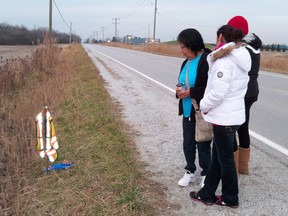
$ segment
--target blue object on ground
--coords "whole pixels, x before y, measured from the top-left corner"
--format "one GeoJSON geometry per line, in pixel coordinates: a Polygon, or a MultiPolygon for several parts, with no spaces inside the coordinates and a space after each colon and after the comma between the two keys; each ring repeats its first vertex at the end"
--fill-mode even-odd
{"type": "Polygon", "coordinates": [[[57,170],[70,168],[72,165],[72,163],[59,163],[61,164],[57,164],[47,167],[49,168],[45,168],[45,172],[48,172],[52,170],[57,170]]]}

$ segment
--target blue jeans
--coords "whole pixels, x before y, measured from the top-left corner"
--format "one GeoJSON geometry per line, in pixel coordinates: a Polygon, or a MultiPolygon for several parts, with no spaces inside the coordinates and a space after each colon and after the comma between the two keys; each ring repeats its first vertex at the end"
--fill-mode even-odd
{"type": "Polygon", "coordinates": [[[201,174],[201,176],[205,176],[208,170],[211,160],[211,141],[204,142],[198,143],[195,140],[195,121],[191,120],[190,122],[188,118],[183,117],[183,148],[186,161],[187,165],[184,168],[192,173],[194,173],[196,170],[195,160],[196,156],[196,148],[198,149],[199,165],[202,169],[201,174]]]}
{"type": "Polygon", "coordinates": [[[215,193],[218,187],[220,180],[222,180],[222,200],[227,203],[233,205],[239,205],[238,190],[238,183],[236,169],[235,167],[233,151],[235,142],[235,134],[239,126],[213,126],[214,136],[212,152],[212,161],[207,173],[204,187],[197,193],[203,200],[207,199],[208,200],[215,199],[215,193]]]}

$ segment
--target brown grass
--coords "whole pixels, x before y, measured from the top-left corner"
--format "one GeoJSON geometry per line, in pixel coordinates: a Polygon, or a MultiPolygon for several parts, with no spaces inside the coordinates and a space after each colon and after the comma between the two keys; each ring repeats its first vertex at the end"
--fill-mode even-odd
{"type": "MultiPolygon", "coordinates": [[[[131,45],[120,43],[107,43],[104,45],[112,46],[140,51],[149,52],[151,53],[163,55],[177,57],[183,57],[179,45],[174,43],[172,44],[161,43],[159,44],[135,45],[131,45]]],[[[260,70],[269,71],[273,72],[280,73],[288,74],[288,53],[286,52],[274,52],[262,51],[261,54],[260,70]]],[[[209,44],[205,45],[212,50],[213,50],[213,46],[209,44]]]]}
{"type": "Polygon", "coordinates": [[[268,71],[276,72],[281,73],[288,74],[288,52],[276,52],[266,51],[262,51],[261,54],[261,70],[268,71]]]}
{"type": "Polygon", "coordinates": [[[110,46],[118,47],[121,48],[130,49],[138,51],[148,52],[156,54],[171,56],[178,57],[182,57],[180,50],[177,46],[168,44],[156,44],[138,45],[131,45],[123,43],[119,43],[111,42],[109,43],[105,43],[105,45],[110,46]]]}
{"type": "MultiPolygon", "coordinates": [[[[35,153],[35,130],[33,118],[31,119],[44,105],[51,104],[55,104],[55,102],[61,94],[61,89],[51,88],[52,80],[48,77],[52,77],[55,72],[52,62],[57,62],[59,51],[56,47],[47,47],[36,50],[32,57],[11,59],[0,67],[0,124],[1,128],[0,133],[0,143],[1,147],[0,154],[0,161],[1,175],[0,202],[1,206],[0,211],[4,211],[6,215],[13,215],[18,212],[21,207],[18,197],[24,196],[31,192],[31,186],[29,186],[29,177],[36,166],[35,153]],[[48,95],[47,89],[49,89],[49,93],[54,97],[48,95]]],[[[53,84],[61,86],[65,80],[59,79],[54,79],[53,84]]]]}
{"type": "MultiPolygon", "coordinates": [[[[148,173],[144,173],[144,166],[136,159],[138,158],[131,134],[132,129],[128,128],[121,120],[120,110],[110,97],[103,85],[103,81],[97,70],[81,46],[75,45],[64,49],[55,47],[44,47],[37,51],[23,63],[17,64],[24,60],[11,61],[2,72],[6,73],[1,80],[5,78],[8,84],[2,87],[0,98],[0,149],[0,215],[83,215],[87,216],[102,215],[157,215],[169,212],[168,204],[164,197],[164,193],[159,185],[147,179],[148,173]],[[45,160],[41,159],[35,148],[36,139],[34,118],[41,110],[47,104],[53,117],[60,146],[58,163],[65,159],[73,163],[73,167],[67,170],[44,173],[45,160]],[[21,74],[16,76],[14,70],[21,74]]],[[[171,209],[177,207],[170,204],[171,209]]]]}

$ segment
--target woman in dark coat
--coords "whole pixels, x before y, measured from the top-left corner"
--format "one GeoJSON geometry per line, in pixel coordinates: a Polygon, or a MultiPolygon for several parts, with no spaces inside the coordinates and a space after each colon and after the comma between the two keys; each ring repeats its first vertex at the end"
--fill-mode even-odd
{"type": "Polygon", "coordinates": [[[183,85],[176,89],[176,97],[179,98],[179,115],[183,115],[183,120],[182,124],[183,128],[183,148],[186,161],[185,172],[184,176],[179,180],[178,185],[181,186],[188,186],[190,182],[194,182],[197,180],[195,160],[196,156],[196,147],[198,151],[199,164],[202,169],[200,187],[203,187],[205,178],[211,159],[211,141],[197,143],[195,139],[195,112],[191,100],[192,98],[196,100],[198,104],[203,97],[207,82],[208,75],[207,74],[209,68],[206,59],[207,56],[211,51],[205,48],[201,34],[195,29],[185,29],[179,34],[177,39],[180,45],[182,53],[187,58],[182,64],[178,79],[178,83],[183,85]]]}

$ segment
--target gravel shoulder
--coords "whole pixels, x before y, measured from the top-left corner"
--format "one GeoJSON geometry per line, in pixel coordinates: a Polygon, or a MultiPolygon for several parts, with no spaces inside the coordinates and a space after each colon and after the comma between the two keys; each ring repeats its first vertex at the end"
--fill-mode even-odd
{"type": "MultiPolygon", "coordinates": [[[[204,204],[193,202],[189,197],[190,190],[198,190],[200,179],[184,188],[179,187],[177,183],[184,173],[185,160],[182,148],[182,135],[181,118],[177,114],[177,101],[172,93],[136,74],[105,57],[98,54],[86,48],[87,53],[100,71],[102,76],[106,83],[105,86],[113,99],[117,101],[122,107],[122,119],[135,129],[134,136],[135,143],[140,155],[139,159],[147,165],[146,168],[152,174],[150,178],[161,185],[166,195],[168,202],[181,206],[181,209],[172,209],[172,215],[182,216],[195,215],[259,215],[263,216],[274,215],[286,215],[288,211],[288,198],[287,194],[288,188],[286,181],[288,177],[287,167],[265,153],[253,146],[251,150],[251,165],[250,169],[251,173],[249,176],[240,175],[239,180],[239,187],[240,207],[237,209],[231,209],[227,207],[211,206],[205,206],[204,204]]],[[[165,214],[163,210],[163,215],[171,215],[171,213],[165,214]]],[[[221,194],[221,187],[217,193],[221,194]]],[[[257,141],[251,139],[252,143],[257,141]]]]}

